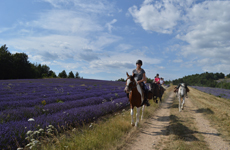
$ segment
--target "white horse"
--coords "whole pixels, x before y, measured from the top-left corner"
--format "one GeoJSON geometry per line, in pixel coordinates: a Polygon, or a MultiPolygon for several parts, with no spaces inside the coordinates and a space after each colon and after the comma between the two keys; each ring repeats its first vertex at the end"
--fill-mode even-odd
{"type": "Polygon", "coordinates": [[[179,112],[182,112],[180,111],[184,109],[185,99],[186,92],[185,85],[184,83],[181,83],[180,87],[179,87],[177,95],[179,99],[179,112]],[[183,99],[182,103],[181,104],[181,99],[183,99]]]}

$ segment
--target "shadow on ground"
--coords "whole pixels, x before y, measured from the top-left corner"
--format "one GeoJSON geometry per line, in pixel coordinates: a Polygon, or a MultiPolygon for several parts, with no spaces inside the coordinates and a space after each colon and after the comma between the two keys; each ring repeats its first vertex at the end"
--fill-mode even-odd
{"type": "MultiPolygon", "coordinates": [[[[189,129],[187,126],[183,125],[184,120],[183,122],[181,119],[180,121],[178,117],[174,115],[170,115],[170,117],[161,117],[157,118],[157,120],[163,122],[169,119],[170,119],[170,124],[164,128],[164,129],[159,132],[149,132],[145,130],[145,131],[143,130],[141,131],[142,133],[154,136],[157,135],[175,135],[175,138],[179,140],[179,139],[185,141],[199,141],[199,139],[194,136],[195,133],[206,134],[218,136],[221,134],[210,133],[202,132],[197,132],[199,131],[189,129]]],[[[161,128],[153,124],[149,123],[148,123],[151,128],[161,128]]]]}
{"type": "Polygon", "coordinates": [[[199,113],[212,114],[214,114],[214,112],[209,108],[202,108],[198,109],[194,112],[199,113]]]}

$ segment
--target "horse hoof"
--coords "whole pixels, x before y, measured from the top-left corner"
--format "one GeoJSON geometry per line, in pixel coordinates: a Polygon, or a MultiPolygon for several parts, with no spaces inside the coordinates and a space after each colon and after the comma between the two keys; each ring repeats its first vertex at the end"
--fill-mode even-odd
{"type": "Polygon", "coordinates": [[[135,124],[133,123],[130,124],[133,126],[135,126],[135,124]]]}

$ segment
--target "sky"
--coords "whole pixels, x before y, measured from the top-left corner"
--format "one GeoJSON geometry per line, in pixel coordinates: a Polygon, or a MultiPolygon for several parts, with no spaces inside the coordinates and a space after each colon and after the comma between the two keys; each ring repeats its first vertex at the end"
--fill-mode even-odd
{"type": "Polygon", "coordinates": [[[68,74],[70,71],[77,72],[84,78],[108,80],[115,80],[121,78],[126,78],[127,71],[130,75],[135,68],[135,64],[138,59],[143,61],[142,67],[145,71],[148,78],[154,78],[157,73],[166,80],[173,80],[188,75],[206,72],[222,72],[226,74],[230,74],[230,1],[226,0],[219,1],[215,0],[203,1],[205,0],[19,0],[0,0],[0,46],[5,44],[11,53],[19,53],[23,52],[27,54],[31,63],[39,63],[48,65],[57,75],[64,69],[68,74]]]}

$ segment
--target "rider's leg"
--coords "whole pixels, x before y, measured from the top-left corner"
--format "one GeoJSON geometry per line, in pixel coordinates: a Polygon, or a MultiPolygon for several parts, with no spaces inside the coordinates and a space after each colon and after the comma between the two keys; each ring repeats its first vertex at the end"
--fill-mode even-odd
{"type": "Polygon", "coordinates": [[[179,83],[177,87],[178,90],[181,84],[179,83]]]}
{"type": "Polygon", "coordinates": [[[150,105],[147,99],[148,97],[148,89],[144,83],[141,84],[143,84],[144,96],[144,101],[143,104],[144,102],[147,106],[151,106],[150,105]]]}
{"type": "Polygon", "coordinates": [[[186,93],[185,91],[186,95],[185,93],[186,98],[188,98],[187,91],[188,93],[188,88],[186,82],[185,85],[186,93]]]}

